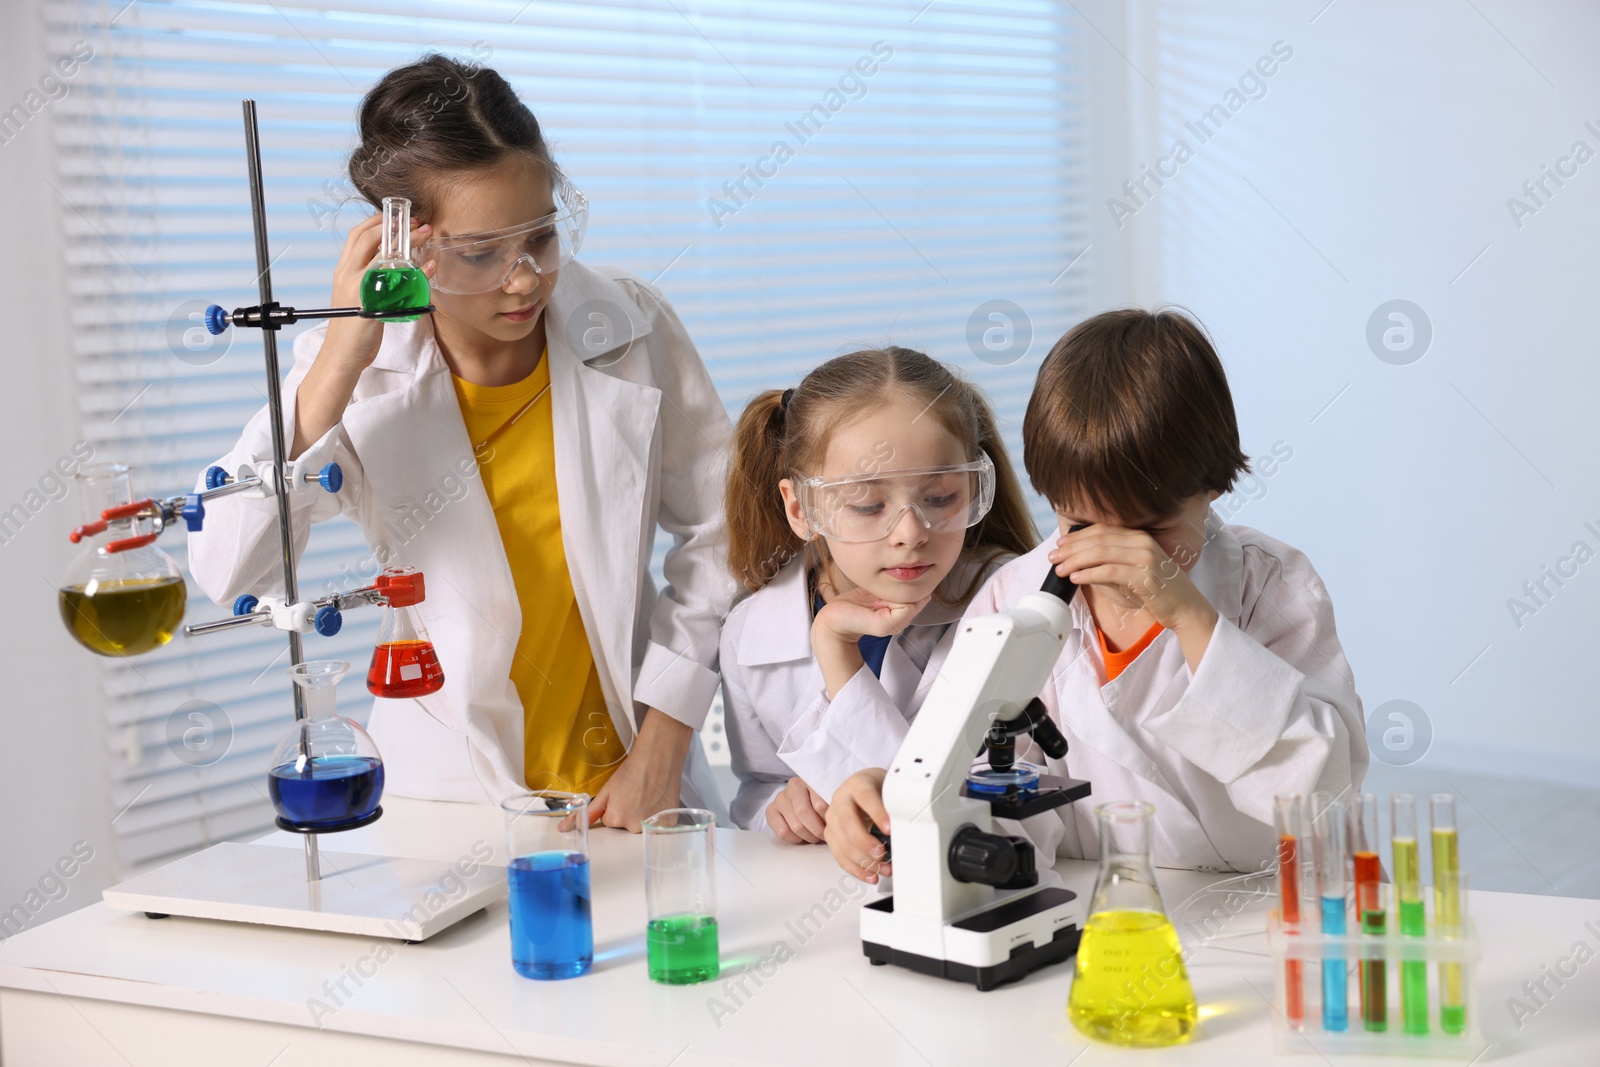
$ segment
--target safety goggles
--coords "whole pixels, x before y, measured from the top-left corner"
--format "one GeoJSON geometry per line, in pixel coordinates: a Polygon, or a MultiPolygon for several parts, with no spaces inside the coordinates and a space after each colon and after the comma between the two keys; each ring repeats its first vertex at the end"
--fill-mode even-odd
{"type": "Polygon", "coordinates": [[[588,206],[586,197],[563,178],[554,188],[555,211],[532,222],[488,233],[429,240],[414,251],[412,259],[422,265],[433,259],[437,267],[429,286],[436,291],[452,294],[479,294],[506,287],[519,265],[525,263],[538,275],[553,273],[570,261],[581,246],[587,224],[588,206]]]}
{"type": "Polygon", "coordinates": [[[995,479],[993,463],[982,451],[977,460],[965,464],[879,472],[842,478],[807,477],[794,481],[796,495],[806,521],[816,533],[841,542],[866,543],[888,537],[908,510],[914,513],[926,531],[939,533],[961,531],[978,523],[989,511],[993,502],[995,479]]]}

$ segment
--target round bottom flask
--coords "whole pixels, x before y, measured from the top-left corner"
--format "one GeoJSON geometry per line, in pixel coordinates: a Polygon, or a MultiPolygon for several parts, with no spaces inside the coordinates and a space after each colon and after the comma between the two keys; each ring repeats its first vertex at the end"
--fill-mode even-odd
{"type": "Polygon", "coordinates": [[[310,661],[289,668],[291,679],[302,689],[307,715],[289,728],[273,753],[268,784],[269,796],[279,815],[278,827],[295,832],[333,832],[367,824],[379,817],[384,781],[383,763],[374,741],[359,724],[335,713],[335,687],[351,665],[342,661],[310,661]]]}

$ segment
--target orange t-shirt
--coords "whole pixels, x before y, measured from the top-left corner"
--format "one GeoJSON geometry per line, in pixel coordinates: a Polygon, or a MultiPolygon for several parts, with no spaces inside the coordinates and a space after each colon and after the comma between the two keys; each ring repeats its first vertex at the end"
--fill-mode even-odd
{"type": "Polygon", "coordinates": [[[1108,682],[1114,680],[1147,648],[1164,628],[1157,622],[1149,629],[1131,646],[1119,652],[1113,652],[1107,646],[1104,634],[1097,626],[1097,633],[1107,672],[1108,682]]]}

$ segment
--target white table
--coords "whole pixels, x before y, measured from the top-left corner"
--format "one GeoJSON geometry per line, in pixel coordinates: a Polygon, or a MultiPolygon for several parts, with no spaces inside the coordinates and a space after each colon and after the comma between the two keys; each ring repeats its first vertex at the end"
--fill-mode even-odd
{"type": "MultiPolygon", "coordinates": [[[[848,885],[823,847],[788,847],[768,835],[718,830],[723,979],[702,986],[663,987],[646,979],[640,837],[600,830],[592,836],[596,961],[590,976],[547,984],[521,978],[512,970],[504,902],[419,945],[181,918],[157,920],[95,904],[0,944],[0,1052],[6,1067],[83,1064],[237,1065],[358,1064],[536,1064],[677,1065],[749,1063],[951,1067],[1000,1062],[1088,1066],[1126,1059],[1144,1064],[1257,1064],[1272,1060],[1269,1024],[1272,983],[1260,908],[1246,909],[1193,957],[1190,974],[1202,1005],[1202,1029],[1188,1045],[1142,1054],[1086,1043],[1064,1017],[1071,964],[1056,966],[990,993],[891,967],[872,968],[860,953],[855,902],[837,891],[848,885]],[[763,976],[755,965],[782,941],[793,955],[763,976]]],[[[1473,892],[1470,903],[1485,945],[1478,1006],[1488,1051],[1477,1063],[1577,1065],[1600,1063],[1600,957],[1590,961],[1518,1030],[1506,1001],[1581,940],[1600,950],[1600,901],[1473,892]]],[[[500,816],[494,808],[392,800],[374,826],[338,836],[337,849],[453,861],[483,840],[504,863],[500,816]]],[[[1163,871],[1169,909],[1217,876],[1163,871]]],[[[1057,867],[1069,888],[1089,894],[1095,866],[1067,861],[1057,867]]],[[[299,838],[277,833],[268,839],[298,849],[299,838]]],[[[1340,1062],[1374,1064],[1391,1061],[1353,1056],[1340,1062]]],[[[1285,1062],[1323,1063],[1312,1053],[1285,1062]]]]}

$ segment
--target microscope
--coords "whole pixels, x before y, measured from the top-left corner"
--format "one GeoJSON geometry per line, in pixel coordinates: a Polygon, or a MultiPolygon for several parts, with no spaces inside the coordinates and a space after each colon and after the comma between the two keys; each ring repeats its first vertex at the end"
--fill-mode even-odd
{"type": "Polygon", "coordinates": [[[1033,845],[1025,838],[994,833],[993,818],[1025,819],[1090,795],[1089,782],[1043,774],[1015,761],[1016,739],[1027,734],[1052,758],[1064,758],[1069,745],[1038,699],[1072,629],[1069,605],[1077,587],[1052,571],[1042,587],[1005,612],[963,621],[948,658],[884,779],[883,798],[892,830],[893,893],[866,904],[861,913],[862,949],[873,965],[892,963],[987,990],[1074,955],[1081,936],[1086,902],[1062,887],[1039,887],[1033,845]],[[973,767],[973,754],[988,751],[988,768],[973,767]]]}

